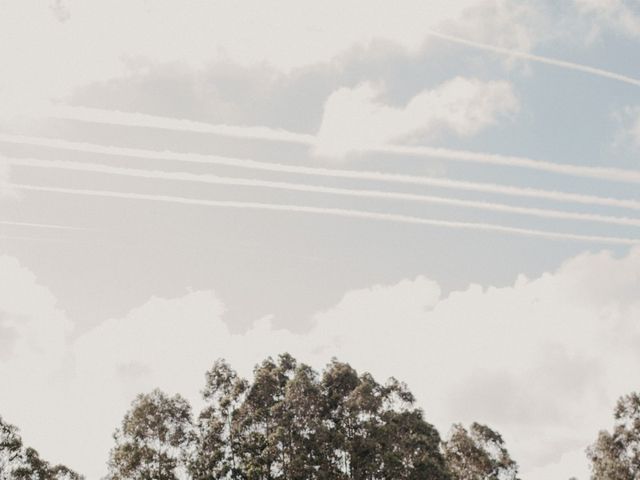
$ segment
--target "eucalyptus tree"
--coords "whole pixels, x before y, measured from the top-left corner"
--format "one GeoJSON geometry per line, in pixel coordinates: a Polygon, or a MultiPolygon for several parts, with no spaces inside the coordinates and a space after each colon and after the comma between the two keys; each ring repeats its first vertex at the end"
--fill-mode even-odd
{"type": "Polygon", "coordinates": [[[317,374],[311,367],[299,363],[289,378],[285,387],[284,396],[274,407],[274,412],[278,422],[278,426],[271,440],[272,445],[278,455],[278,466],[281,478],[293,480],[313,480],[318,478],[318,472],[322,466],[325,458],[325,453],[322,449],[322,445],[326,440],[326,431],[322,416],[322,406],[323,400],[317,374]]]}
{"type": "Polygon", "coordinates": [[[140,394],[134,401],[130,410],[125,416],[120,427],[114,435],[116,445],[111,451],[109,463],[109,479],[114,480],[177,480],[185,469],[186,457],[191,436],[191,408],[185,399],[178,395],[171,397],[157,389],[148,394],[140,394]]]}
{"type": "Polygon", "coordinates": [[[383,414],[383,421],[379,433],[379,445],[382,460],[379,479],[392,480],[419,480],[423,479],[442,480],[448,480],[450,477],[445,459],[439,449],[441,441],[440,436],[435,427],[424,420],[422,411],[417,408],[404,411],[388,411],[383,414]]]}
{"type": "Polygon", "coordinates": [[[207,373],[203,393],[204,407],[193,423],[188,402],[178,396],[170,397],[158,390],[137,397],[114,436],[116,443],[109,460],[110,480],[176,480],[182,477],[195,480],[516,480],[517,465],[510,457],[499,434],[484,425],[473,424],[469,431],[456,424],[448,440],[443,443],[435,427],[427,422],[406,385],[392,378],[381,384],[369,373],[359,373],[348,364],[333,359],[320,374],[309,366],[298,362],[289,353],[274,358],[268,358],[256,366],[251,380],[242,379],[224,360],[218,360],[207,373]]]}
{"type": "Polygon", "coordinates": [[[454,424],[448,438],[443,444],[443,451],[445,459],[453,480],[518,480],[518,467],[516,462],[512,459],[500,434],[487,426],[473,422],[468,432],[461,424],[454,424]]]}
{"type": "Polygon", "coordinates": [[[33,448],[25,447],[16,427],[5,422],[0,418],[0,480],[82,480],[83,477],[67,467],[62,465],[53,465],[41,458],[38,452],[33,448]]]}
{"type": "Polygon", "coordinates": [[[2,417],[0,417],[0,480],[9,480],[11,473],[18,465],[18,463],[22,461],[23,444],[16,427],[3,421],[2,417]]]}
{"type": "Polygon", "coordinates": [[[285,426],[285,409],[281,406],[285,399],[287,385],[297,366],[296,360],[288,354],[279,355],[277,362],[269,357],[254,369],[254,375],[241,404],[236,411],[232,428],[234,429],[240,466],[244,478],[248,480],[272,480],[285,478],[286,462],[282,454],[282,430],[285,426]]]}
{"type": "Polygon", "coordinates": [[[208,480],[232,478],[243,478],[240,466],[240,458],[239,441],[234,419],[248,389],[248,382],[242,378],[224,360],[218,360],[206,374],[206,380],[205,387],[202,393],[205,401],[205,406],[198,418],[193,438],[189,462],[189,472],[193,480],[208,480]]]}
{"type": "Polygon", "coordinates": [[[439,449],[440,438],[435,428],[424,420],[422,410],[415,408],[415,398],[405,385],[392,378],[385,384],[380,384],[368,373],[359,375],[350,365],[333,360],[324,371],[322,382],[327,433],[326,437],[329,442],[325,451],[330,452],[331,463],[326,467],[326,479],[385,480],[429,478],[435,480],[447,479],[448,475],[444,459],[439,449]]]}
{"type": "Polygon", "coordinates": [[[284,353],[276,359],[268,358],[255,368],[250,382],[243,379],[225,362],[218,360],[207,374],[203,395],[206,405],[198,419],[189,452],[189,473],[194,480],[232,479],[253,480],[394,480],[427,478],[437,480],[448,479],[443,456],[439,450],[440,438],[434,427],[424,421],[422,412],[414,407],[414,398],[405,385],[392,379],[385,384],[380,384],[368,373],[360,374],[347,364],[333,360],[321,374],[284,353]]]}
{"type": "Polygon", "coordinates": [[[620,398],[614,410],[614,426],[612,432],[601,431],[595,443],[587,449],[587,455],[591,462],[592,480],[635,480],[640,478],[640,393],[631,393],[620,398]]]}

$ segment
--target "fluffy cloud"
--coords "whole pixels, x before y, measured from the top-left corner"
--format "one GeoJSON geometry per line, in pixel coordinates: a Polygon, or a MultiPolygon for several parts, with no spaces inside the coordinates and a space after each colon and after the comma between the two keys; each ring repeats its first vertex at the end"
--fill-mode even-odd
{"type": "Polygon", "coordinates": [[[17,386],[3,394],[1,407],[6,418],[23,426],[26,438],[53,459],[67,462],[93,477],[99,476],[111,443],[110,436],[135,393],[158,386],[170,392],[182,392],[197,405],[204,372],[215,358],[225,357],[246,376],[261,358],[287,351],[319,368],[335,355],[381,378],[393,375],[408,382],[430,419],[445,433],[452,421],[481,421],[496,426],[505,436],[526,477],[535,480],[585,474],[586,461],[583,452],[600,428],[607,427],[616,397],[638,387],[630,372],[639,367],[640,313],[640,248],[619,259],[608,253],[584,254],[568,261],[553,272],[532,280],[520,276],[510,287],[483,287],[475,285],[444,297],[436,282],[423,277],[348,292],[337,305],[314,316],[314,328],[302,335],[274,329],[268,317],[258,321],[245,334],[232,334],[223,321],[224,306],[214,292],[190,292],[176,299],[153,298],[124,317],[111,320],[65,344],[69,324],[50,293],[36,283],[33,275],[14,260],[3,256],[0,272],[3,352],[8,344],[10,353],[0,357],[1,383],[17,386]]]}
{"type": "Polygon", "coordinates": [[[593,27],[593,33],[597,34],[603,27],[611,29],[615,32],[635,38],[640,37],[640,15],[637,9],[637,1],[632,0],[628,1],[624,0],[574,0],[576,6],[581,14],[593,17],[597,22],[593,27]]]}
{"type": "MultiPolygon", "coordinates": [[[[14,414],[20,419],[28,420],[30,426],[46,425],[55,421],[55,412],[68,378],[64,373],[68,350],[68,337],[71,333],[72,324],[63,312],[56,305],[56,299],[47,288],[38,284],[35,275],[12,257],[0,256],[0,383],[2,387],[2,395],[0,399],[0,413],[9,418],[14,414]]],[[[56,436],[46,428],[38,434],[42,443],[53,443],[56,436]]]]}
{"type": "Polygon", "coordinates": [[[21,368],[22,364],[12,363],[12,359],[29,362],[35,358],[44,359],[52,363],[58,363],[60,359],[59,354],[65,343],[66,336],[70,333],[72,325],[63,312],[56,308],[56,299],[47,288],[37,284],[35,275],[27,269],[21,266],[16,259],[2,255],[0,259],[0,330],[0,341],[3,345],[4,366],[9,370],[21,368]]]}
{"type": "MultiPolygon", "coordinates": [[[[513,2],[485,0],[431,1],[409,0],[393,3],[379,1],[325,2],[304,3],[290,0],[273,3],[256,0],[241,2],[207,2],[192,0],[176,4],[167,0],[148,2],[144,0],[115,0],[108,2],[69,0],[53,0],[49,5],[37,0],[26,0],[19,2],[4,2],[0,8],[0,55],[3,60],[3,74],[0,80],[0,97],[4,114],[29,111],[39,108],[44,101],[65,96],[80,86],[144,72],[150,67],[161,64],[179,64],[200,68],[218,60],[248,66],[267,64],[284,71],[329,61],[357,46],[366,46],[374,40],[390,42],[412,52],[418,50],[427,38],[425,31],[463,17],[466,25],[481,25],[488,19],[498,19],[513,32],[513,26],[527,20],[514,8],[506,8],[513,2]]],[[[522,27],[508,39],[517,38],[517,47],[529,47],[529,29],[522,27]]],[[[501,29],[489,29],[494,36],[501,29]]],[[[483,40],[492,41],[484,31],[483,40]]]]}
{"type": "Polygon", "coordinates": [[[514,113],[518,108],[518,101],[510,84],[503,81],[491,81],[485,82],[475,79],[457,77],[439,85],[435,88],[422,91],[402,107],[388,105],[381,100],[382,90],[366,83],[353,88],[342,88],[332,94],[325,103],[323,119],[317,137],[316,153],[322,156],[340,157],[352,151],[380,146],[387,143],[424,137],[429,138],[444,132],[451,132],[460,136],[470,136],[495,123],[499,117],[514,113]]]}
{"type": "Polygon", "coordinates": [[[620,146],[620,145],[629,146],[640,149],[640,106],[630,107],[632,106],[623,109],[615,114],[615,119],[618,124],[618,130],[613,144],[620,146]]]}
{"type": "Polygon", "coordinates": [[[331,352],[384,376],[398,372],[413,387],[430,418],[443,429],[454,420],[488,422],[503,431],[530,478],[557,478],[556,473],[572,468],[575,474],[585,473],[583,451],[598,429],[608,424],[611,407],[617,395],[636,388],[635,379],[628,376],[630,365],[637,366],[640,359],[637,353],[640,330],[635,319],[640,311],[636,293],[640,287],[640,249],[618,260],[606,253],[583,255],[566,263],[555,272],[533,280],[519,278],[512,287],[486,289],[476,286],[434,301],[434,287],[421,278],[386,288],[398,293],[394,300],[379,306],[380,289],[360,292],[361,298],[352,303],[353,294],[347,295],[341,304],[327,314],[319,316],[317,334],[336,339],[336,347],[331,352]],[[580,463],[566,465],[578,458],[580,463]]]}

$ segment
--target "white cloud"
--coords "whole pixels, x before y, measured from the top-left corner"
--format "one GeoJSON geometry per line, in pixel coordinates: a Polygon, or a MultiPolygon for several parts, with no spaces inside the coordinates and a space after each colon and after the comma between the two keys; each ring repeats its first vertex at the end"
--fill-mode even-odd
{"type": "Polygon", "coordinates": [[[626,258],[616,259],[607,253],[582,255],[567,262],[556,271],[531,281],[521,276],[511,287],[499,288],[474,286],[439,299],[437,286],[423,278],[348,294],[333,310],[317,316],[318,326],[311,336],[324,345],[335,344],[323,354],[334,354],[351,361],[358,367],[369,369],[379,376],[396,375],[407,381],[425,407],[427,414],[443,431],[453,421],[484,421],[494,425],[505,434],[516,456],[529,474],[526,478],[561,478],[547,475],[553,470],[558,473],[572,467],[575,474],[585,473],[584,455],[577,464],[571,452],[582,449],[593,440],[598,429],[608,425],[613,403],[618,395],[636,388],[635,379],[627,373],[639,365],[640,357],[637,353],[640,330],[636,320],[640,307],[637,292],[640,288],[640,249],[635,249],[626,258]],[[545,475],[536,476],[534,469],[544,467],[545,475]]]}
{"type": "Polygon", "coordinates": [[[70,331],[72,326],[62,311],[56,309],[56,299],[48,289],[37,284],[35,275],[27,269],[21,266],[18,261],[3,254],[0,258],[0,325],[5,335],[2,340],[4,346],[3,352],[10,366],[21,367],[12,363],[12,359],[32,360],[32,358],[47,359],[55,363],[60,359],[59,354],[70,331]]]}
{"type": "Polygon", "coordinates": [[[446,32],[463,38],[490,45],[525,52],[532,50],[536,42],[540,40],[547,27],[545,23],[546,19],[540,2],[532,3],[524,1],[514,2],[507,0],[490,0],[477,3],[464,10],[454,22],[446,22],[446,32]]]}
{"type": "MultiPolygon", "coordinates": [[[[312,3],[284,0],[276,3],[254,0],[241,2],[188,0],[179,4],[170,1],[116,0],[106,2],[79,0],[54,0],[48,5],[38,0],[26,0],[18,2],[3,2],[0,8],[0,56],[3,60],[3,74],[0,80],[0,97],[4,114],[29,111],[40,108],[44,101],[67,95],[79,86],[141,72],[156,64],[178,63],[200,68],[216,61],[229,61],[244,65],[267,64],[284,71],[328,61],[356,46],[365,46],[375,40],[389,41],[410,51],[419,49],[427,37],[425,30],[464,17],[466,24],[482,25],[486,20],[499,18],[513,32],[517,22],[526,22],[527,18],[515,13],[519,9],[502,7],[512,2],[498,2],[499,8],[478,8],[468,13],[472,7],[497,4],[487,0],[434,1],[406,0],[395,2],[361,0],[346,2],[329,1],[312,3]]],[[[527,27],[516,28],[517,47],[528,47],[531,43],[527,27]]],[[[488,41],[492,40],[485,31],[481,36],[488,41]]],[[[496,28],[489,34],[498,35],[496,28]]]]}
{"type": "Polygon", "coordinates": [[[640,37],[640,15],[637,0],[574,0],[576,6],[579,12],[584,15],[590,16],[598,22],[592,25],[592,34],[598,34],[602,28],[612,29],[616,33],[625,35],[634,38],[640,37]]]}
{"type": "Polygon", "coordinates": [[[158,386],[170,392],[182,392],[196,404],[204,372],[216,357],[225,357],[246,376],[254,364],[266,356],[287,351],[319,368],[334,355],[381,378],[393,375],[408,382],[430,419],[445,433],[452,422],[477,420],[496,426],[505,436],[526,477],[534,480],[584,474],[587,459],[579,453],[594,439],[598,429],[608,426],[616,397],[637,387],[635,376],[628,374],[640,366],[638,350],[640,303],[640,248],[621,258],[614,258],[610,253],[583,254],[536,279],[518,278],[512,286],[483,288],[476,285],[443,298],[437,283],[424,277],[348,292],[337,305],[314,316],[315,326],[309,333],[298,335],[272,328],[269,318],[262,319],[244,334],[231,334],[223,320],[224,306],[213,292],[192,292],[175,299],[153,298],[124,317],[111,320],[65,344],[70,323],[56,307],[52,294],[36,283],[32,273],[7,256],[0,259],[0,309],[3,329],[0,334],[12,353],[0,359],[0,381],[19,387],[3,393],[0,411],[9,420],[22,426],[27,440],[42,450],[46,457],[69,463],[92,477],[100,476],[111,442],[111,434],[135,393],[158,386]]]}
{"type": "Polygon", "coordinates": [[[500,117],[514,113],[518,108],[518,101],[510,84],[503,81],[491,81],[485,82],[475,79],[456,77],[439,85],[435,88],[422,91],[401,108],[383,103],[381,89],[367,83],[351,88],[342,88],[333,93],[325,103],[323,119],[317,137],[316,153],[322,156],[340,157],[352,151],[377,147],[390,143],[425,137],[429,138],[444,132],[451,132],[460,136],[470,136],[495,123],[500,117]]]}
{"type": "MultiPolygon", "coordinates": [[[[66,380],[62,375],[68,350],[67,339],[73,324],[57,306],[55,296],[45,287],[38,284],[35,275],[12,257],[1,255],[0,260],[0,382],[2,389],[0,400],[0,415],[10,418],[14,415],[20,420],[28,420],[28,424],[34,428],[30,432],[37,432],[39,425],[54,424],[57,406],[66,380]]],[[[40,438],[43,444],[55,442],[55,434],[46,427],[40,438]]]]}
{"type": "Polygon", "coordinates": [[[614,141],[614,146],[630,146],[637,149],[640,149],[640,106],[630,106],[621,110],[614,115],[614,119],[617,121],[618,129],[614,141]]]}

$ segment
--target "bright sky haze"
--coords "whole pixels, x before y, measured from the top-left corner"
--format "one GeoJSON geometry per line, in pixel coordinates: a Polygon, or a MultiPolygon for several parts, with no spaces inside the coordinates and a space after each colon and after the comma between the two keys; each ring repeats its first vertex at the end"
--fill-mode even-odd
{"type": "Polygon", "coordinates": [[[52,461],[64,463],[93,479],[105,474],[112,433],[135,395],[157,387],[184,395],[197,406],[205,371],[221,356],[247,376],[257,361],[286,351],[318,368],[335,356],[382,379],[393,375],[408,383],[429,420],[445,435],[453,422],[484,422],[502,433],[526,480],[589,478],[585,448],[609,425],[616,398],[638,388],[634,373],[640,365],[640,4],[637,0],[300,1],[24,1],[0,3],[0,347],[0,415],[20,427],[25,440],[52,461]]]}

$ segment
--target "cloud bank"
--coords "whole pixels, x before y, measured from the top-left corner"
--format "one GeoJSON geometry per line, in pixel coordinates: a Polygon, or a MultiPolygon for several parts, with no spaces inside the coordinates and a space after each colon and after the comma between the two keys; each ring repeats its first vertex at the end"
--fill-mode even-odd
{"type": "Polygon", "coordinates": [[[4,416],[23,427],[25,437],[51,459],[63,461],[93,477],[100,475],[111,443],[110,435],[135,394],[158,386],[170,392],[182,392],[197,405],[203,374],[216,357],[225,357],[246,376],[260,359],[286,350],[319,368],[335,355],[381,378],[393,375],[409,383],[429,417],[444,433],[452,422],[477,420],[495,425],[505,436],[526,477],[535,480],[585,472],[584,448],[594,439],[598,429],[607,426],[616,397],[637,387],[631,372],[640,365],[637,344],[640,339],[638,290],[640,286],[640,249],[635,248],[626,257],[616,258],[609,253],[586,253],[564,263],[558,269],[533,280],[520,276],[510,287],[483,287],[476,285],[443,297],[438,284],[424,276],[347,292],[337,305],[314,315],[314,327],[304,335],[274,329],[267,315],[242,334],[231,334],[224,320],[224,304],[214,291],[189,292],[174,299],[153,298],[121,318],[112,319],[70,341],[71,321],[57,308],[54,296],[36,281],[35,275],[11,257],[0,257],[0,340],[3,354],[0,360],[0,378],[5,385],[21,385],[3,395],[0,407],[4,416]]]}
{"type": "Polygon", "coordinates": [[[171,1],[115,0],[110,2],[52,1],[49,5],[37,0],[5,3],[0,8],[0,55],[4,62],[0,88],[3,113],[23,112],[40,108],[43,102],[52,98],[64,97],[80,86],[142,72],[154,65],[177,63],[200,69],[212,62],[225,61],[248,66],[264,64],[285,71],[330,61],[351,48],[367,45],[374,40],[389,42],[411,51],[420,48],[425,40],[424,27],[457,18],[469,6],[484,3],[477,0],[437,1],[426,4],[418,0],[405,0],[398,4],[377,1],[327,2],[304,4],[291,0],[270,4],[256,0],[244,2],[205,2],[194,0],[183,2],[178,9],[171,1]]]}
{"type": "Polygon", "coordinates": [[[431,139],[442,133],[452,133],[459,136],[470,136],[495,123],[500,117],[517,112],[519,104],[511,85],[503,81],[484,82],[473,78],[456,77],[439,85],[433,89],[427,89],[412,98],[405,106],[399,107],[386,104],[381,98],[383,90],[369,83],[364,83],[352,88],[342,88],[330,95],[325,104],[322,123],[317,136],[315,150],[319,156],[339,158],[353,151],[373,149],[390,143],[410,140],[415,137],[431,139]]]}

